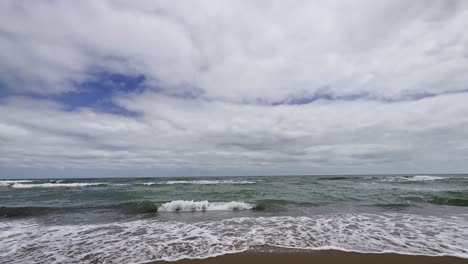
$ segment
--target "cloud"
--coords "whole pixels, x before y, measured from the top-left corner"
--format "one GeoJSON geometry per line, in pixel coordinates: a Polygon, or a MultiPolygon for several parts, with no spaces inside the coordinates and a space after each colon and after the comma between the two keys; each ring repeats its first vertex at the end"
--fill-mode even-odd
{"type": "Polygon", "coordinates": [[[328,168],[332,172],[353,167],[376,166],[387,172],[395,168],[443,167],[446,161],[466,161],[468,150],[463,138],[467,131],[468,35],[468,3],[464,1],[234,1],[200,1],[196,3],[167,1],[7,1],[0,2],[0,95],[0,166],[121,168],[269,168],[291,170],[295,168],[328,168]],[[88,104],[74,106],[69,99],[90,89],[108,89],[113,91],[101,93],[112,105],[134,115],[124,115],[88,104]],[[105,74],[127,80],[138,79],[138,89],[114,89],[108,85],[99,85],[105,74]]]}
{"type": "Polygon", "coordinates": [[[0,70],[0,77],[9,87],[42,93],[54,93],[74,89],[72,84],[89,79],[92,68],[103,68],[109,71],[136,72],[148,77],[148,85],[167,89],[200,88],[208,98],[240,102],[260,100],[271,102],[316,94],[325,90],[336,96],[366,93],[371,97],[392,99],[409,97],[422,93],[439,93],[466,89],[468,64],[467,60],[468,50],[468,4],[464,1],[385,1],[377,3],[373,1],[330,1],[326,3],[315,1],[295,1],[291,2],[251,1],[202,1],[195,3],[175,3],[171,1],[79,1],[2,1],[1,8],[0,45],[4,57],[0,70]]]}
{"type": "Polygon", "coordinates": [[[468,108],[465,103],[468,95],[448,95],[409,102],[387,103],[368,101],[322,101],[306,105],[287,105],[273,106],[247,105],[161,96],[153,92],[118,99],[121,105],[133,111],[138,111],[145,114],[137,118],[94,112],[86,109],[68,113],[55,103],[19,98],[12,98],[0,108],[2,119],[0,133],[2,144],[0,163],[5,166],[20,161],[23,166],[49,166],[109,168],[120,167],[173,168],[202,167],[237,167],[241,168],[258,167],[282,168],[292,166],[338,168],[352,166],[387,164],[406,166],[413,161],[440,162],[447,160],[466,160],[468,153],[465,143],[465,132],[468,127],[468,108]]]}

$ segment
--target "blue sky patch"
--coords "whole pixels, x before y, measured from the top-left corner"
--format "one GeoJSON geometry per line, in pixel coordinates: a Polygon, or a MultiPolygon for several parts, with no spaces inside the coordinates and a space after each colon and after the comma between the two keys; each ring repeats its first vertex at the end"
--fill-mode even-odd
{"type": "Polygon", "coordinates": [[[78,83],[75,85],[78,89],[74,91],[52,96],[50,97],[64,104],[68,110],[72,111],[78,108],[89,107],[99,111],[122,115],[128,115],[132,116],[136,114],[115,104],[111,99],[114,94],[119,92],[126,93],[142,91],[144,89],[143,84],[146,79],[144,75],[128,75],[104,72],[101,72],[96,74],[86,82],[78,83]]]}

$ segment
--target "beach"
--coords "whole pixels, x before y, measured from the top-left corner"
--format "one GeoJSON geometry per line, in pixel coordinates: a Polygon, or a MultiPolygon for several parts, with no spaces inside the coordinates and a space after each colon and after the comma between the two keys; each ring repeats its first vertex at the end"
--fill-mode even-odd
{"type": "Polygon", "coordinates": [[[406,263],[417,264],[464,264],[468,263],[468,259],[454,257],[440,256],[407,255],[388,253],[379,254],[371,253],[359,253],[330,250],[316,251],[302,251],[286,252],[280,251],[261,252],[255,251],[251,251],[214,257],[203,259],[186,259],[173,262],[157,261],[148,264],[161,264],[165,263],[178,264],[217,264],[221,263],[226,264],[236,264],[240,263],[245,264],[256,263],[283,264],[281,263],[300,264],[318,263],[323,264],[339,264],[343,263],[352,264],[373,264],[377,263],[382,264],[402,264],[406,263]]]}

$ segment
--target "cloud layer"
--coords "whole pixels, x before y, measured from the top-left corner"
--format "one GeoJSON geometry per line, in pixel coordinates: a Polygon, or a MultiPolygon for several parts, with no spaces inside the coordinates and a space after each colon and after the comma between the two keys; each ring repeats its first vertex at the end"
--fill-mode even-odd
{"type": "MultiPolygon", "coordinates": [[[[468,132],[468,30],[468,3],[464,1],[278,1],[200,1],[196,3],[174,1],[6,1],[0,2],[0,87],[2,91],[0,105],[0,167],[57,168],[213,168],[231,170],[263,169],[274,174],[275,169],[290,170],[300,167],[306,173],[323,168],[328,172],[370,167],[387,173],[403,169],[420,170],[444,168],[449,161],[461,164],[468,159],[468,146],[465,139],[468,132]],[[101,107],[72,105],[60,96],[93,93],[93,89],[111,89],[105,101],[129,114],[116,113],[101,107]],[[103,73],[145,77],[143,83],[125,92],[107,86],[84,87],[83,83],[98,83],[103,73]]],[[[467,170],[462,165],[454,170],[467,170]]]]}

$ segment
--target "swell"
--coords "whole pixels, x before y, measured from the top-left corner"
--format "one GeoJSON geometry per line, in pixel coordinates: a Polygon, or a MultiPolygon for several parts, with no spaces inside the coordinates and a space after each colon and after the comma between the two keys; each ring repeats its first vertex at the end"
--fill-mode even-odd
{"type": "Polygon", "coordinates": [[[411,204],[405,203],[375,203],[377,204],[372,204],[369,206],[375,207],[392,210],[401,210],[409,208],[414,206],[416,206],[411,204]]]}
{"type": "Polygon", "coordinates": [[[319,204],[310,202],[279,199],[260,199],[262,200],[257,200],[255,201],[256,209],[259,210],[270,209],[278,207],[288,207],[289,205],[296,206],[302,206],[313,207],[320,206],[319,204]]]}
{"type": "Polygon", "coordinates": [[[433,195],[411,196],[405,198],[405,201],[413,203],[425,204],[442,205],[451,206],[468,207],[468,192],[458,191],[449,191],[445,192],[442,192],[437,195],[433,195]]]}
{"type": "Polygon", "coordinates": [[[64,210],[64,208],[54,207],[36,207],[32,206],[34,207],[0,207],[0,217],[9,218],[16,218],[23,217],[36,216],[59,212],[64,210]]]}
{"type": "Polygon", "coordinates": [[[440,197],[436,196],[427,201],[429,202],[427,203],[438,205],[444,205],[455,206],[468,207],[468,199],[464,198],[454,198],[440,197]]]}

